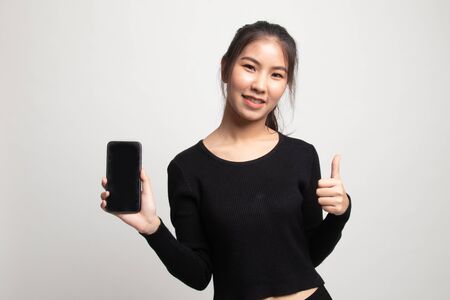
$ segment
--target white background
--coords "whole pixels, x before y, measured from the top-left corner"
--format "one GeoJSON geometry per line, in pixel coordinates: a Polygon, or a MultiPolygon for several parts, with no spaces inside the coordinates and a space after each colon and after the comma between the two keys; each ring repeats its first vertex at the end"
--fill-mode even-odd
{"type": "Polygon", "coordinates": [[[213,283],[203,291],[192,290],[168,272],[153,250],[135,230],[100,208],[101,179],[106,172],[106,143],[111,140],[139,140],[143,146],[143,166],[151,180],[159,215],[174,233],[169,217],[166,166],[173,156],[205,137],[219,125],[223,107],[219,86],[220,60],[239,27],[262,19],[283,25],[297,42],[299,56],[296,108],[284,105],[280,129],[315,145],[320,157],[323,177],[330,177],[332,155],[341,153],[341,176],[353,203],[352,215],[335,250],[317,269],[334,299],[443,299],[448,297],[449,243],[449,136],[450,4],[446,1],[197,1],[34,1],[2,0],[0,4],[0,202],[0,299],[212,299],[213,283]]]}

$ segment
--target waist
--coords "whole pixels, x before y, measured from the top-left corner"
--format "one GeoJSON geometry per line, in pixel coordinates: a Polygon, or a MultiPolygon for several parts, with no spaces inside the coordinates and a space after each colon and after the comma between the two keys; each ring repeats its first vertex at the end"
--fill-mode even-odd
{"type": "Polygon", "coordinates": [[[303,300],[305,299],[314,293],[319,287],[315,287],[310,289],[300,291],[295,293],[281,296],[278,296],[265,298],[262,300],[303,300]]]}

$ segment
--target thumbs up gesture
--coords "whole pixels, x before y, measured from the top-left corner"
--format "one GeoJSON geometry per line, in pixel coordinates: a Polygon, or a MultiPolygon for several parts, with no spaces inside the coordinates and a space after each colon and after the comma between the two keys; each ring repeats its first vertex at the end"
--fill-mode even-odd
{"type": "Polygon", "coordinates": [[[316,189],[316,193],[318,197],[318,201],[324,210],[330,213],[337,215],[341,215],[345,213],[349,205],[349,200],[339,173],[340,167],[340,155],[336,154],[333,158],[332,163],[331,178],[323,178],[318,181],[318,188],[316,189]]]}

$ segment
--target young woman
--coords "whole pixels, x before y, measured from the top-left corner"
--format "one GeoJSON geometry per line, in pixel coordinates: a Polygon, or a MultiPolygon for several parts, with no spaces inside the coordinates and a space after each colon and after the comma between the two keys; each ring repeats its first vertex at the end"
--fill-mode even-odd
{"type": "MultiPolygon", "coordinates": [[[[114,214],[136,229],[148,242],[171,274],[189,286],[198,290],[205,289],[213,276],[215,300],[308,299],[332,299],[324,286],[324,281],[315,269],[332,251],[340,239],[343,228],[350,216],[351,202],[339,174],[339,156],[333,159],[331,178],[321,179],[319,158],[315,147],[303,140],[285,135],[279,131],[275,111],[283,93],[289,86],[291,96],[295,94],[295,75],[297,54],[295,41],[282,26],[262,21],[244,26],[238,30],[221,62],[222,90],[226,102],[221,125],[205,138],[179,153],[171,160],[167,168],[170,217],[176,233],[176,239],[157,215],[149,179],[142,168],[142,210],[137,214],[114,214]],[[322,210],[328,211],[327,217],[323,219],[322,210]]],[[[109,191],[101,193],[101,207],[104,211],[109,191]]],[[[106,177],[101,184],[106,188],[106,177]]]]}

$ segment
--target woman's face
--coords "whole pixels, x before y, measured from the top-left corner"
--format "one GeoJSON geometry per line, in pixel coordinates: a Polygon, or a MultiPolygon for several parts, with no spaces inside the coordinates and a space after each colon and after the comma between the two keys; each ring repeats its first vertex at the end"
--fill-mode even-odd
{"type": "Polygon", "coordinates": [[[230,79],[227,85],[227,100],[235,112],[247,119],[266,119],[267,115],[276,107],[287,86],[287,63],[284,58],[282,48],[276,40],[264,38],[251,43],[246,46],[238,57],[233,67],[230,79]],[[252,103],[249,97],[259,99],[265,101],[262,103],[252,103]]]}

